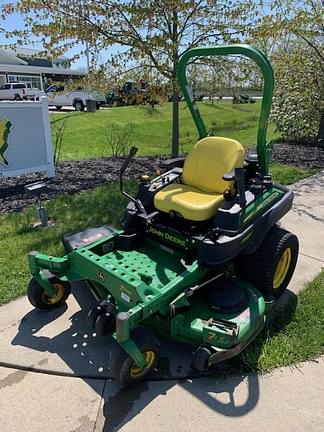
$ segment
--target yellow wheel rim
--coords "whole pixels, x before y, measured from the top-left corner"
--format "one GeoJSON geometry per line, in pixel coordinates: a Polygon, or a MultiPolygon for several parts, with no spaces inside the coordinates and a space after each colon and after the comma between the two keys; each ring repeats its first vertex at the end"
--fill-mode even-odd
{"type": "Polygon", "coordinates": [[[273,288],[275,289],[279,288],[285,279],[287,275],[290,266],[292,254],[290,247],[284,250],[284,251],[278,262],[274,275],[273,282],[273,288]]]}
{"type": "Polygon", "coordinates": [[[138,378],[140,377],[149,370],[153,366],[156,356],[156,354],[152,351],[147,351],[142,353],[143,356],[147,364],[143,369],[138,367],[134,362],[131,368],[130,374],[132,378],[138,378]]]}
{"type": "Polygon", "coordinates": [[[46,292],[44,290],[42,297],[43,302],[47,304],[51,304],[52,305],[60,302],[64,296],[65,290],[64,286],[62,284],[56,283],[52,285],[55,292],[56,293],[52,296],[48,296],[46,292]]]}

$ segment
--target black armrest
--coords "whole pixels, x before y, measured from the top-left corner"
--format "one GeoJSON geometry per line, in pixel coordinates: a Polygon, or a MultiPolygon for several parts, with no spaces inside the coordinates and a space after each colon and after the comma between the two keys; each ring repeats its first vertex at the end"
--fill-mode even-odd
{"type": "Polygon", "coordinates": [[[227,181],[231,181],[235,180],[235,170],[231,170],[233,171],[224,174],[222,178],[223,178],[223,180],[227,181]]]}
{"type": "Polygon", "coordinates": [[[182,168],[184,164],[184,162],[186,158],[185,156],[180,156],[182,157],[173,158],[166,160],[161,163],[162,166],[168,168],[177,167],[182,168]]]}
{"type": "Polygon", "coordinates": [[[245,190],[245,189],[244,168],[235,168],[234,170],[230,172],[223,175],[223,180],[227,181],[231,181],[235,180],[236,181],[236,185],[239,201],[243,214],[244,214],[246,205],[245,190]]]}

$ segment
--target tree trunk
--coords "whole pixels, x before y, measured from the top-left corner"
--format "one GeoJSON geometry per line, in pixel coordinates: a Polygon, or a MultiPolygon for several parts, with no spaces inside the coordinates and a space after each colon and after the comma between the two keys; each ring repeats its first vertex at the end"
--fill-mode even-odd
{"type": "Polygon", "coordinates": [[[323,148],[324,150],[324,110],[323,108],[320,112],[320,116],[319,129],[317,139],[319,147],[323,148]]]}
{"type": "Polygon", "coordinates": [[[172,101],[172,134],[172,157],[178,157],[179,153],[179,97],[176,82],[173,82],[172,101]]]}
{"type": "Polygon", "coordinates": [[[178,52],[178,17],[177,10],[176,6],[173,10],[172,21],[172,39],[174,48],[173,49],[172,62],[173,60],[172,85],[172,99],[173,103],[172,122],[172,146],[171,157],[177,157],[179,153],[179,98],[177,82],[177,73],[179,57],[178,52]]]}

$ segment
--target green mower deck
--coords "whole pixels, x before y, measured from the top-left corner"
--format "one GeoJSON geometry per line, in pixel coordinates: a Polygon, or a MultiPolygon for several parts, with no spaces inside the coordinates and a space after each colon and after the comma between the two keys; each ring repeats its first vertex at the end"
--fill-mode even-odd
{"type": "Polygon", "coordinates": [[[252,286],[243,280],[239,280],[248,295],[248,306],[238,313],[226,314],[218,313],[210,309],[204,300],[198,295],[190,296],[190,308],[186,314],[176,312],[188,304],[186,290],[213,276],[210,270],[199,268],[197,262],[185,267],[183,263],[184,254],[149,239],[143,247],[130,251],[125,251],[114,248],[114,239],[121,233],[116,233],[88,246],[76,250],[61,258],[48,257],[33,251],[28,255],[33,276],[41,285],[47,278],[44,268],[68,281],[85,280],[90,281],[100,299],[113,297],[119,312],[127,313],[120,322],[117,315],[116,339],[130,355],[134,356],[134,347],[129,348],[129,337],[131,329],[140,324],[152,328],[164,336],[171,335],[176,340],[196,346],[205,343],[215,348],[216,355],[210,362],[217,361],[226,356],[225,351],[236,346],[244,346],[251,337],[263,327],[265,312],[265,304],[263,296],[252,286]]]}

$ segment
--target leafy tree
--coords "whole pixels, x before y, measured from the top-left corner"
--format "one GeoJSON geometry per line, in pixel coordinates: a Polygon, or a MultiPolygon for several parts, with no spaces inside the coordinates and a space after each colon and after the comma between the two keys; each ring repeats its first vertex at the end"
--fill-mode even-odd
{"type": "Polygon", "coordinates": [[[262,20],[262,24],[255,30],[254,35],[257,40],[265,41],[271,46],[276,67],[277,88],[274,103],[274,109],[272,117],[278,130],[282,132],[288,140],[310,140],[316,138],[319,145],[324,148],[324,35],[323,4],[322,0],[273,0],[271,4],[272,12],[262,20]]]}
{"type": "Polygon", "coordinates": [[[290,51],[280,50],[274,55],[274,59],[277,83],[276,88],[271,119],[274,123],[276,128],[283,136],[288,141],[298,142],[302,141],[306,142],[320,137],[319,132],[321,109],[323,103],[324,85],[323,74],[318,60],[315,56],[311,55],[308,48],[304,46],[297,45],[290,51]]]}
{"type": "Polygon", "coordinates": [[[113,0],[17,0],[6,4],[2,9],[3,18],[12,13],[25,14],[25,30],[20,32],[15,30],[14,35],[23,41],[29,38],[31,32],[40,39],[45,49],[54,54],[64,52],[78,42],[87,42],[93,54],[113,45],[121,45],[121,52],[110,60],[113,65],[135,68],[143,70],[154,69],[163,77],[171,82],[173,99],[172,155],[178,155],[179,131],[179,101],[176,75],[180,56],[188,49],[197,45],[236,41],[240,40],[247,30],[254,26],[258,10],[254,0],[223,1],[219,0],[145,0],[131,0],[127,1],[113,0]]]}

